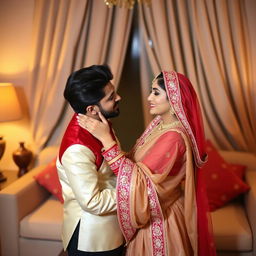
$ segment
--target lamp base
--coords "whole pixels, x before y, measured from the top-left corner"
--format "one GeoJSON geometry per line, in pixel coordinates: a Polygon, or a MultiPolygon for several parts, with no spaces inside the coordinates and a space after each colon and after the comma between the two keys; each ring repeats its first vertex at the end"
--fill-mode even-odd
{"type": "Polygon", "coordinates": [[[7,180],[7,179],[0,170],[0,182],[3,182],[7,180]]]}

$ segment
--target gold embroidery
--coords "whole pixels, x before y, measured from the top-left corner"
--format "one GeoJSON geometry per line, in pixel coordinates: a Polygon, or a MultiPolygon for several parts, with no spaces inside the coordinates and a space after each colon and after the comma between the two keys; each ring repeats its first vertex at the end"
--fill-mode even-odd
{"type": "Polygon", "coordinates": [[[175,128],[181,127],[181,125],[180,121],[176,120],[178,121],[175,121],[171,123],[167,124],[163,124],[162,120],[157,126],[152,129],[150,133],[145,136],[143,143],[141,143],[137,146],[140,147],[141,147],[154,136],[158,134],[160,134],[165,130],[175,128]]]}
{"type": "Polygon", "coordinates": [[[109,161],[108,162],[109,166],[110,165],[115,162],[123,156],[124,155],[122,152],[119,154],[114,158],[109,161]]]}
{"type": "Polygon", "coordinates": [[[175,121],[171,123],[167,124],[163,124],[162,120],[158,126],[158,129],[161,130],[172,128],[175,128],[180,126],[181,125],[180,121],[175,121]]]}

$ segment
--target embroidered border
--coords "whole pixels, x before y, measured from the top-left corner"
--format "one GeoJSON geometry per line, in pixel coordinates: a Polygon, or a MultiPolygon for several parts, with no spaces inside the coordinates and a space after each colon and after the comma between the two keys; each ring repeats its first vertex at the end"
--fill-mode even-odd
{"type": "Polygon", "coordinates": [[[150,208],[151,220],[151,228],[152,248],[152,255],[155,256],[165,256],[167,255],[166,250],[166,244],[164,230],[164,220],[161,209],[156,192],[149,178],[146,176],[147,185],[148,191],[149,204],[150,208]]]}
{"type": "Polygon", "coordinates": [[[161,121],[161,118],[162,117],[158,116],[154,118],[148,126],[147,128],[139,139],[135,147],[143,145],[145,137],[149,134],[156,125],[161,121]]]}
{"type": "Polygon", "coordinates": [[[171,72],[163,71],[163,73],[165,81],[165,86],[166,84],[169,100],[170,100],[179,119],[183,125],[186,131],[187,132],[192,143],[193,151],[195,155],[195,158],[197,166],[199,167],[205,163],[201,160],[200,156],[196,142],[194,135],[187,120],[182,104],[178,78],[176,72],[172,71],[171,72]]]}
{"type": "MultiPolygon", "coordinates": [[[[117,213],[121,229],[126,241],[129,242],[132,238],[136,231],[136,229],[132,227],[130,215],[130,188],[133,166],[134,168],[134,163],[130,160],[126,158],[121,164],[118,177],[117,188],[117,213]]],[[[151,231],[152,245],[152,256],[166,256],[166,244],[164,230],[164,221],[159,201],[157,195],[149,178],[145,175],[147,183],[148,194],[150,211],[151,231]]]]}
{"type": "Polygon", "coordinates": [[[116,144],[109,149],[103,152],[102,154],[104,158],[108,163],[111,169],[114,173],[116,175],[118,174],[118,170],[120,165],[124,159],[125,157],[121,151],[118,145],[116,144]]]}
{"type": "Polygon", "coordinates": [[[116,157],[121,153],[121,150],[120,150],[118,145],[116,144],[113,145],[113,146],[103,152],[102,153],[102,154],[105,159],[105,160],[109,162],[110,161],[116,157]]]}
{"type": "Polygon", "coordinates": [[[125,238],[126,242],[130,241],[135,233],[136,229],[132,227],[130,215],[130,186],[132,174],[132,171],[134,164],[131,160],[127,159],[123,159],[125,160],[121,163],[119,174],[118,176],[117,189],[117,213],[122,232],[125,238]]]}
{"type": "Polygon", "coordinates": [[[125,159],[125,157],[123,154],[120,158],[111,164],[110,165],[111,170],[113,171],[116,176],[118,173],[119,167],[124,159],[125,159]]]}

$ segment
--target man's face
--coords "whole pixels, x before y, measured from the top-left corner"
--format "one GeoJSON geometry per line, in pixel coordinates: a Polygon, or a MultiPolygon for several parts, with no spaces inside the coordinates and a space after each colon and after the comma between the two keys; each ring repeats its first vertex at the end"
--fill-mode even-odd
{"type": "Polygon", "coordinates": [[[99,109],[105,118],[111,118],[115,117],[119,115],[119,108],[118,104],[121,99],[121,97],[117,94],[113,85],[110,81],[105,87],[104,90],[105,95],[100,101],[98,104],[99,109]]]}

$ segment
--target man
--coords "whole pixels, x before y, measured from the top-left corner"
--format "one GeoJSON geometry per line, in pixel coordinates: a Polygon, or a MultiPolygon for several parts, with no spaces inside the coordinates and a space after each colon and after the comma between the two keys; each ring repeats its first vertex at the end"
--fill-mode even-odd
{"type": "Polygon", "coordinates": [[[78,113],[82,113],[88,116],[99,120],[98,112],[100,111],[106,118],[111,118],[119,115],[118,103],[121,98],[116,92],[113,85],[110,81],[114,77],[108,67],[103,65],[94,65],[89,67],[81,69],[72,73],[68,79],[64,93],[65,99],[69,102],[75,113],[69,124],[63,137],[59,152],[57,163],[58,174],[62,187],[64,202],[64,216],[62,237],[63,241],[64,249],[68,251],[69,256],[90,255],[121,255],[123,250],[123,237],[119,227],[116,212],[116,205],[115,176],[110,169],[108,165],[101,155],[102,144],[86,130],[79,126],[76,118],[78,113]]]}

